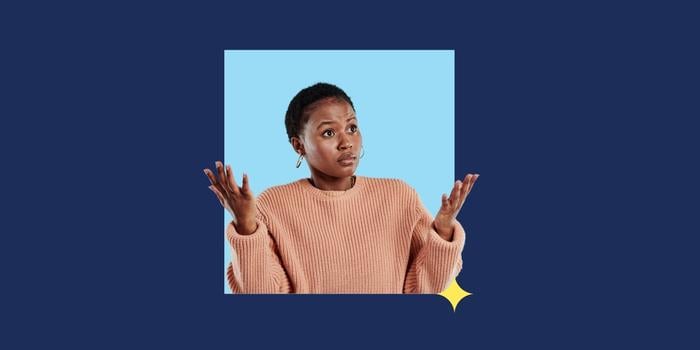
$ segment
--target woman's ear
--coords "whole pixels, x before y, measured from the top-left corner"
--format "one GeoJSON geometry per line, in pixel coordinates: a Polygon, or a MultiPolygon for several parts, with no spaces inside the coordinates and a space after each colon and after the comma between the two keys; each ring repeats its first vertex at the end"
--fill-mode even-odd
{"type": "Polygon", "coordinates": [[[301,139],[295,136],[296,137],[292,137],[291,142],[293,148],[295,152],[296,153],[301,155],[305,154],[303,142],[302,143],[301,139]]]}

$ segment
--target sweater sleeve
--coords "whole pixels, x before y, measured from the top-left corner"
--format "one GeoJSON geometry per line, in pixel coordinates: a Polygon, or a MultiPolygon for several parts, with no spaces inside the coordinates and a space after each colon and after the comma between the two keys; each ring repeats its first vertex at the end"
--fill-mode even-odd
{"type": "Polygon", "coordinates": [[[258,216],[256,231],[249,235],[240,235],[231,221],[226,229],[226,236],[232,250],[232,259],[226,270],[228,285],[235,294],[249,294],[253,293],[260,294],[287,293],[291,292],[289,280],[280,260],[275,242],[268,232],[268,226],[258,216]]]}
{"type": "Polygon", "coordinates": [[[432,226],[433,218],[420,201],[416,192],[415,208],[417,219],[413,227],[410,247],[409,260],[404,286],[404,293],[438,293],[446,289],[462,268],[462,260],[461,255],[465,240],[465,232],[459,221],[455,226],[452,241],[447,241],[440,236],[432,226]]]}

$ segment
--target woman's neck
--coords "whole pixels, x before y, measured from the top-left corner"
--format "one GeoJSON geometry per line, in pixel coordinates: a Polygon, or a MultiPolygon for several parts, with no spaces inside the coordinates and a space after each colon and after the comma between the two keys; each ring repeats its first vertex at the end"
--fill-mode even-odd
{"type": "Polygon", "coordinates": [[[340,178],[326,176],[322,174],[315,174],[312,172],[310,180],[311,184],[315,187],[321,190],[328,191],[344,191],[348,190],[354,186],[355,180],[355,176],[344,177],[340,178]]]}

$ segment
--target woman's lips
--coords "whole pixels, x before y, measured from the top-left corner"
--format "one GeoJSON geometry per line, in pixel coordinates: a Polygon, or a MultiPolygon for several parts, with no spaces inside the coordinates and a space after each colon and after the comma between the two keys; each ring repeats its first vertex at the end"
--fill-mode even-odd
{"type": "Polygon", "coordinates": [[[338,163],[339,163],[344,166],[354,165],[352,164],[354,164],[356,160],[356,156],[352,154],[348,153],[347,154],[343,154],[342,156],[338,158],[338,163]]]}
{"type": "Polygon", "coordinates": [[[345,166],[349,166],[354,164],[355,163],[355,159],[353,158],[348,158],[350,159],[346,159],[338,161],[340,165],[345,166]]]}

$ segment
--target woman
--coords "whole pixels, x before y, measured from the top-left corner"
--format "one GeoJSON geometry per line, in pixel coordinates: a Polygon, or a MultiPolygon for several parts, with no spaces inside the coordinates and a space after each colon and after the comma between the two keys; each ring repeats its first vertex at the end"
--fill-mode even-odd
{"type": "Polygon", "coordinates": [[[210,188],[234,219],[226,228],[227,239],[232,249],[232,260],[227,269],[228,283],[234,293],[437,293],[445,289],[461,270],[461,254],[466,234],[455,218],[479,175],[467,174],[463,181],[456,181],[449,196],[443,194],[441,207],[434,220],[422,204],[416,191],[401,180],[356,176],[355,171],[361,158],[362,138],[352,100],[339,88],[331,84],[319,83],[300,91],[290,102],[285,121],[290,144],[299,155],[296,166],[305,158],[311,173],[310,178],[267,189],[256,198],[250,189],[248,176],[243,174],[241,187],[236,183],[231,166],[216,162],[218,177],[209,169],[203,169],[211,183],[210,188]]]}

